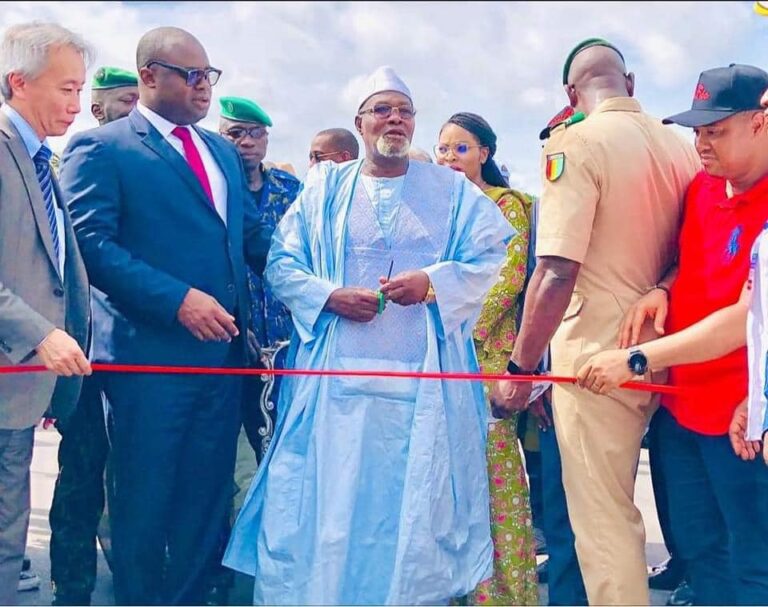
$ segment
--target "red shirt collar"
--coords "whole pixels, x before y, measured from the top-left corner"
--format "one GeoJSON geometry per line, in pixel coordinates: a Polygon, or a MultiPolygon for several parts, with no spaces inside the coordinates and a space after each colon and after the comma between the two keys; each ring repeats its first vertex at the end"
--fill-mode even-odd
{"type": "Polygon", "coordinates": [[[727,198],[726,187],[727,180],[723,178],[706,174],[705,186],[712,192],[713,196],[719,197],[717,206],[723,208],[734,208],[740,205],[768,195],[768,175],[764,176],[747,191],[742,193],[734,194],[731,198],[727,198]]]}

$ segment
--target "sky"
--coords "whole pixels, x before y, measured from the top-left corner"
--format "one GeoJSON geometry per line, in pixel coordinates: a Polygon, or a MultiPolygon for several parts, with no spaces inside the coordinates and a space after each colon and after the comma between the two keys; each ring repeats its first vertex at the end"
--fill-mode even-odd
{"type": "MultiPolygon", "coordinates": [[[[98,56],[88,71],[88,80],[100,65],[135,68],[135,47],[142,34],[154,27],[172,25],[187,29],[205,45],[211,65],[223,69],[208,116],[199,124],[216,131],[220,96],[237,95],[255,99],[273,119],[267,160],[292,163],[302,178],[307,170],[309,142],[317,131],[337,126],[354,130],[355,101],[366,77],[380,65],[391,65],[410,87],[417,112],[414,145],[431,151],[442,125],[456,111],[480,113],[491,125],[499,138],[496,159],[509,167],[511,185],[536,195],[540,190],[539,162],[541,149],[538,133],[567,102],[561,83],[563,62],[573,46],[587,37],[605,37],[621,49],[636,80],[635,96],[649,113],[663,117],[689,108],[700,71],[739,62],[768,69],[768,18],[756,14],[749,2],[214,2],[0,2],[0,30],[17,23],[34,20],[57,22],[83,35],[95,48],[98,56]]],[[[89,111],[90,85],[83,92],[83,110],[66,136],[50,141],[55,151],[62,150],[70,134],[97,126],[89,111]]]]}

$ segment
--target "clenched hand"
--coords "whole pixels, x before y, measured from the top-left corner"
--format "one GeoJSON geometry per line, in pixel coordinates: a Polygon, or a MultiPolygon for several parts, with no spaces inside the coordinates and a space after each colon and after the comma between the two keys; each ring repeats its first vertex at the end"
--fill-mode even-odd
{"type": "Polygon", "coordinates": [[[61,376],[91,375],[92,371],[90,364],[76,340],[63,330],[54,328],[36,348],[37,353],[46,368],[61,376]]]}
{"type": "Polygon", "coordinates": [[[339,288],[332,292],[326,304],[324,309],[352,321],[361,322],[370,322],[377,315],[378,309],[378,294],[373,290],[362,288],[339,288]]]}
{"type": "Polygon", "coordinates": [[[730,440],[734,453],[744,461],[753,460],[760,452],[760,441],[750,441],[745,439],[748,421],[748,408],[746,399],[735,409],[728,432],[730,440]]]}
{"type": "Polygon", "coordinates": [[[399,274],[389,281],[382,277],[379,282],[382,284],[381,291],[387,299],[397,304],[404,306],[412,305],[423,302],[426,297],[430,283],[430,278],[424,271],[408,271],[399,274]]]}
{"type": "Polygon", "coordinates": [[[184,326],[198,339],[202,341],[220,341],[229,342],[234,337],[239,336],[239,331],[235,323],[235,318],[213,297],[197,289],[191,288],[187,293],[177,313],[178,320],[184,326]]]}

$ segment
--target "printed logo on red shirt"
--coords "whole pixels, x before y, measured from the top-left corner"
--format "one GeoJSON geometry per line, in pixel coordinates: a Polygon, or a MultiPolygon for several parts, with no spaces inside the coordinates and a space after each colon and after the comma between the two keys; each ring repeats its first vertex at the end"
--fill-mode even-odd
{"type": "Polygon", "coordinates": [[[697,86],[694,97],[695,100],[704,101],[710,99],[710,93],[701,82],[697,86]]]}

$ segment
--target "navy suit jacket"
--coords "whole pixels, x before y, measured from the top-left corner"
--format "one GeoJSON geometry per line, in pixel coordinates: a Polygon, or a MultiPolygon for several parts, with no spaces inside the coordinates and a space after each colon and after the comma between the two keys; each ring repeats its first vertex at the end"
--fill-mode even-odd
{"type": "MultiPolygon", "coordinates": [[[[272,230],[258,218],[236,147],[219,135],[194,127],[209,149],[227,181],[227,223],[223,223],[185,160],[137,110],[127,117],[73,136],[62,157],[60,184],[71,214],[75,231],[91,284],[103,293],[96,293],[93,308],[95,362],[217,366],[225,361],[231,345],[221,342],[199,342],[177,319],[177,312],[188,290],[193,287],[211,295],[236,318],[242,338],[246,333],[249,306],[245,262],[262,273],[272,230]]],[[[245,339],[237,339],[245,353],[245,339]]]]}

